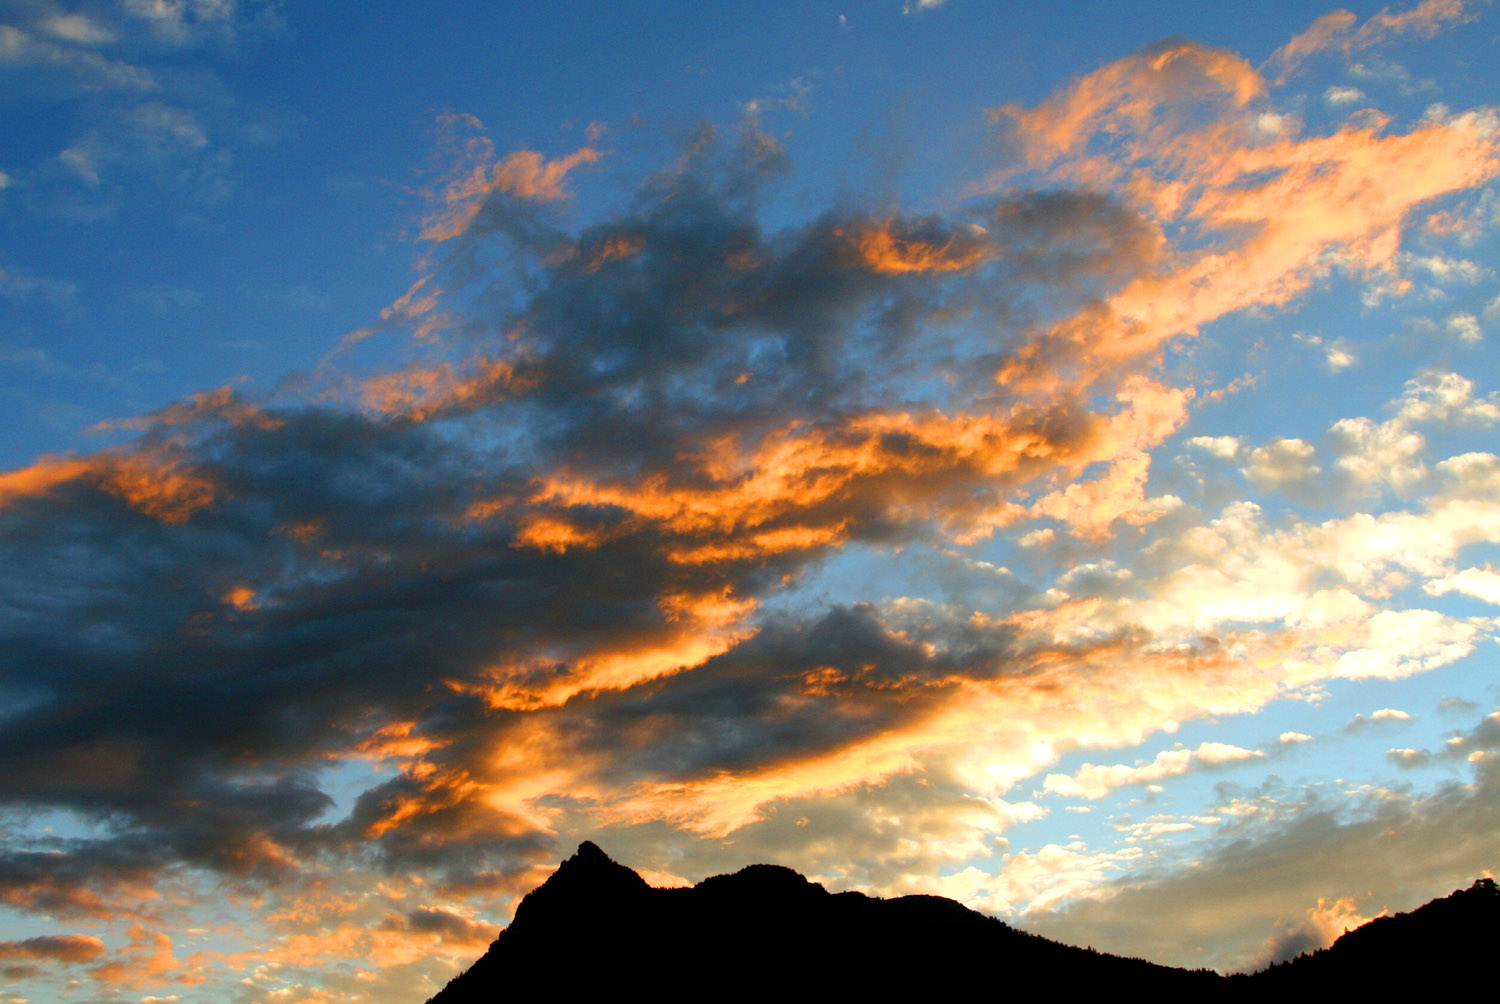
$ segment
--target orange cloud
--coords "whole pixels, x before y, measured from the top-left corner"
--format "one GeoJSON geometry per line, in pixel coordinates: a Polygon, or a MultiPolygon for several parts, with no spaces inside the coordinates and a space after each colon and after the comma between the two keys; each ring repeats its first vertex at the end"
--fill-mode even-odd
{"type": "Polygon", "coordinates": [[[610,262],[626,259],[639,253],[645,246],[645,239],[641,235],[624,233],[609,236],[595,246],[587,249],[587,257],[583,268],[589,272],[594,272],[610,262]]]}
{"type": "MultiPolygon", "coordinates": [[[[1382,125],[1350,127],[1328,136],[1297,139],[1279,135],[1256,138],[1250,126],[1220,121],[1204,128],[1154,136],[1163,127],[1147,126],[1127,142],[1151,153],[1158,179],[1180,186],[1171,212],[1216,240],[1200,251],[1178,256],[1157,270],[1131,280],[1104,301],[1054,326],[1039,344],[1028,344],[996,372],[999,382],[1034,393],[1056,389],[1062,371],[1106,373],[1154,354],[1168,339],[1195,334],[1205,324],[1245,307],[1285,305],[1333,267],[1364,272],[1393,266],[1401,230],[1412,210],[1428,199],[1485,182],[1500,171],[1500,144],[1493,116],[1470,114],[1428,122],[1404,135],[1382,135],[1382,125]]],[[[1066,169],[1101,175],[1115,170],[1113,154],[1087,155],[1066,169]]],[[[1053,141],[1042,134],[1040,152],[1050,158],[1081,147],[1077,137],[1053,141]]],[[[1128,115],[1123,122],[1111,116],[1108,128],[1131,127],[1128,115]]],[[[1228,92],[1237,102],[1249,92],[1238,86],[1228,92]]],[[[1104,123],[1089,119],[1092,128],[1106,128],[1104,123]]]]}
{"type": "MultiPolygon", "coordinates": [[[[421,237],[426,241],[439,242],[450,240],[466,232],[491,196],[498,193],[529,201],[559,201],[568,197],[563,185],[569,173],[579,166],[596,162],[602,155],[593,146],[584,146],[562,157],[549,159],[537,151],[518,150],[496,160],[490,139],[482,136],[470,136],[456,143],[455,155],[457,163],[448,180],[434,197],[437,206],[424,222],[421,237]]],[[[481,127],[476,119],[466,116],[449,118],[446,123],[450,129],[481,127]]]]}
{"type": "Polygon", "coordinates": [[[912,272],[947,272],[971,268],[992,256],[992,250],[985,241],[985,232],[978,226],[954,232],[940,240],[931,235],[924,235],[922,226],[898,226],[895,221],[889,219],[881,223],[860,229],[852,237],[853,247],[863,263],[875,272],[886,274],[896,274],[912,272]]]}
{"type": "Polygon", "coordinates": [[[66,484],[79,482],[118,497],[137,510],[167,523],[182,523],[199,511],[213,504],[218,488],[208,474],[178,456],[172,449],[162,447],[99,453],[85,458],[44,458],[27,467],[0,474],[0,508],[13,505],[20,500],[41,497],[66,484]]]}
{"type": "Polygon", "coordinates": [[[1080,152],[1092,138],[1124,132],[1139,136],[1145,145],[1178,129],[1179,122],[1166,112],[1194,99],[1223,100],[1236,109],[1265,93],[1264,81],[1249,63],[1234,53],[1189,42],[1164,42],[1085,76],[1060,93],[1029,110],[1017,105],[1006,105],[989,113],[992,121],[1007,125],[1014,133],[1027,164],[1038,169],[1080,152]]]}
{"type": "Polygon", "coordinates": [[[360,382],[355,389],[356,398],[363,407],[378,414],[415,421],[425,421],[441,413],[477,407],[502,400],[510,394],[528,389],[532,384],[531,379],[517,375],[515,364],[510,360],[478,358],[458,368],[447,362],[413,364],[404,368],[375,375],[360,382]]]}
{"type": "Polygon", "coordinates": [[[90,970],[90,975],[100,983],[140,990],[160,986],[170,981],[197,982],[195,973],[183,971],[183,963],[172,954],[173,943],[169,935],[159,931],[149,931],[137,923],[128,930],[131,943],[117,952],[114,959],[90,970]]]}
{"type": "Polygon", "coordinates": [[[1321,51],[1337,51],[1345,54],[1373,47],[1400,35],[1429,38],[1450,24],[1473,19],[1472,6],[1461,0],[1424,0],[1417,7],[1392,14],[1387,7],[1369,18],[1355,31],[1356,15],[1348,10],[1337,10],[1318,18],[1308,30],[1296,36],[1273,53],[1266,65],[1279,68],[1278,85],[1285,82],[1307,57],[1321,51]]]}
{"type": "Polygon", "coordinates": [[[494,709],[533,710],[562,705],[574,696],[591,691],[626,689],[650,680],[691,670],[755,634],[748,620],[758,607],[757,600],[734,597],[732,590],[726,587],[714,591],[665,593],[656,600],[665,622],[661,628],[628,639],[610,639],[572,652],[566,660],[543,657],[499,663],[489,668],[476,683],[449,682],[454,689],[482,697],[494,709]],[[567,673],[558,672],[566,664],[567,673]]]}
{"type": "Polygon", "coordinates": [[[10,506],[19,500],[43,495],[55,487],[74,480],[93,471],[95,462],[92,458],[67,458],[45,457],[24,468],[0,473],[0,507],[10,506]]]}

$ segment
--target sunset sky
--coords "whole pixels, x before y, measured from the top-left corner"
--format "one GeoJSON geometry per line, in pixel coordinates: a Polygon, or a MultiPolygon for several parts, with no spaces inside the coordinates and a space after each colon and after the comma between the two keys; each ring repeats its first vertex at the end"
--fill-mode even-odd
{"type": "Polygon", "coordinates": [[[1485,0],[1396,3],[1004,2],[502,3],[0,0],[0,1003],[419,1004],[483,951],[523,895],[586,838],[660,885],[776,861],[836,889],[944,895],[1048,937],[1177,965],[1241,970],[1318,946],[1382,910],[1406,910],[1500,868],[1500,257],[1500,10],[1485,0]]]}

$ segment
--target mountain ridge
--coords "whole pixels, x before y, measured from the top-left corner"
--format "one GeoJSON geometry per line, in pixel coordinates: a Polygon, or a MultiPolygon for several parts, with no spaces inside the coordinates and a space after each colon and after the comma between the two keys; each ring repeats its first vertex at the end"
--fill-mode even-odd
{"type": "Polygon", "coordinates": [[[1427,973],[1466,957],[1471,965],[1500,928],[1500,891],[1489,878],[1406,914],[1383,917],[1345,934],[1330,947],[1247,976],[1181,969],[1071,946],[1024,932],[943,897],[920,895],[884,899],[857,892],[832,893],[788,867],[759,863],[682,888],[656,888],[587,840],[547,880],[522,899],[512,922],[473,966],[450,981],[428,1004],[486,1004],[517,993],[542,993],[562,997],[613,992],[628,984],[646,986],[655,996],[748,999],[768,996],[951,994],[1040,987],[1065,992],[1116,992],[1123,987],[1179,993],[1215,993],[1233,1000],[1293,989],[1379,989],[1427,979],[1427,973]]]}

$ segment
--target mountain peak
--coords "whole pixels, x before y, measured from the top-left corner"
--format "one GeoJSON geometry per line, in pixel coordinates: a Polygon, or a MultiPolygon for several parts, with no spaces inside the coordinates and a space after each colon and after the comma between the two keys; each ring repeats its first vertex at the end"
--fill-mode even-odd
{"type": "Polygon", "coordinates": [[[573,855],[561,863],[555,872],[539,887],[527,895],[517,909],[516,921],[543,915],[562,916],[575,913],[591,914],[612,913],[626,908],[650,890],[649,885],[633,870],[612,860],[604,851],[591,841],[583,841],[573,855]]]}
{"type": "Polygon", "coordinates": [[[591,841],[585,840],[578,847],[574,854],[563,862],[560,867],[612,865],[616,864],[600,847],[591,841]]]}

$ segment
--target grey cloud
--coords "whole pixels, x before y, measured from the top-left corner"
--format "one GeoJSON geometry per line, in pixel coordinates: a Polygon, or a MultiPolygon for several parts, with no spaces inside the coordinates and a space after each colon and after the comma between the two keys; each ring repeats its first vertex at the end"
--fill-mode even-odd
{"type": "Polygon", "coordinates": [[[1429,766],[1434,763],[1483,758],[1500,750],[1500,711],[1484,717],[1470,732],[1453,734],[1441,750],[1435,753],[1427,750],[1405,749],[1389,750],[1387,756],[1399,766],[1412,768],[1429,766]]]}
{"type": "Polygon", "coordinates": [[[34,937],[18,941],[0,941],[0,959],[50,960],[71,963],[92,961],[104,953],[104,947],[98,939],[90,936],[70,935],[51,935],[34,937]]]}
{"type": "Polygon", "coordinates": [[[1203,856],[1192,869],[1164,869],[1120,880],[1100,891],[1105,895],[1050,913],[1028,915],[1021,926],[1044,935],[1177,965],[1233,968],[1263,961],[1260,938],[1295,931],[1309,910],[1360,889],[1355,905],[1363,915],[1410,909],[1466,885],[1495,864],[1494,834],[1500,825],[1500,759],[1477,762],[1472,784],[1446,783],[1428,795],[1394,793],[1364,804],[1343,805],[1311,800],[1287,820],[1264,827],[1239,828],[1216,845],[1194,847],[1203,856]],[[1218,956],[1197,955],[1197,945],[1211,942],[1222,945],[1218,956]],[[1151,925],[1139,923],[1146,915],[1157,920],[1151,925]]]}
{"type": "Polygon", "coordinates": [[[498,932],[497,926],[477,922],[440,908],[420,907],[408,913],[403,919],[408,930],[438,934],[448,941],[463,943],[485,944],[492,940],[498,932]]]}

